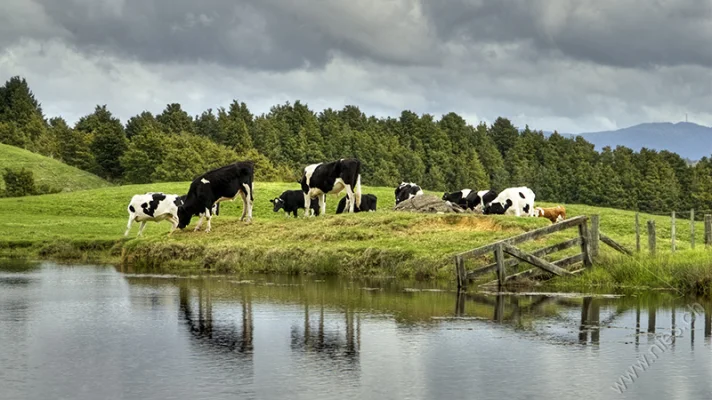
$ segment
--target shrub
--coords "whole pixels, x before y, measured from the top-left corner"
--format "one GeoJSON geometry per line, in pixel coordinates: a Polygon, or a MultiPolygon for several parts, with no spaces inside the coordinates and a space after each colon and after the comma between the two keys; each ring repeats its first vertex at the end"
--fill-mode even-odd
{"type": "Polygon", "coordinates": [[[36,190],[33,172],[24,168],[19,169],[14,169],[6,168],[3,177],[5,184],[5,197],[20,197],[35,194],[36,190]]]}

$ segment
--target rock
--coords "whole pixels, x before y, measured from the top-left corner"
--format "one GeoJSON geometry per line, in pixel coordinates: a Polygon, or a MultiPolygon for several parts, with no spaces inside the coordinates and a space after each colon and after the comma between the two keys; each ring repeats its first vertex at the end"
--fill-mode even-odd
{"type": "Polygon", "coordinates": [[[423,194],[404,201],[398,204],[394,208],[395,211],[403,211],[427,213],[457,213],[470,212],[469,210],[465,210],[457,205],[444,201],[436,196],[432,195],[423,194]]]}

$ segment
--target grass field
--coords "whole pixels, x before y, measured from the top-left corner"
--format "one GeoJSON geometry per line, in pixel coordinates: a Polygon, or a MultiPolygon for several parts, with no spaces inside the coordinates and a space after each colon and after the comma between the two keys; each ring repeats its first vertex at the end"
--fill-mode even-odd
{"type": "MultiPolygon", "coordinates": [[[[40,185],[44,184],[63,191],[73,191],[105,187],[109,186],[109,183],[95,175],[70,166],[56,160],[16,147],[3,144],[0,144],[0,173],[6,168],[25,168],[33,172],[36,184],[40,185]]],[[[0,191],[4,190],[4,183],[0,178],[0,191]]]]}
{"type": "MultiPolygon", "coordinates": [[[[391,211],[394,204],[393,189],[364,186],[363,193],[374,193],[378,198],[378,212],[334,215],[339,197],[327,196],[327,217],[305,218],[285,218],[283,212],[274,213],[268,200],[288,189],[296,189],[296,183],[256,183],[252,224],[240,223],[241,201],[222,203],[220,216],[213,219],[213,232],[192,232],[197,217],[185,231],[178,231],[168,239],[169,223],[149,223],[142,238],[135,238],[139,225],[135,223],[128,238],[123,237],[128,215],[126,208],[131,195],[151,191],[181,194],[187,191],[189,184],[184,182],[111,187],[67,193],[0,200],[0,255],[76,259],[99,257],[113,261],[119,260],[150,269],[179,272],[207,269],[227,273],[254,272],[344,274],[355,276],[385,276],[454,279],[452,255],[501,239],[550,224],[546,219],[465,214],[433,215],[391,211]]],[[[670,218],[641,214],[641,222],[655,219],[658,233],[658,257],[619,258],[602,243],[601,267],[576,278],[557,280],[557,284],[572,287],[614,285],[624,283],[639,286],[665,287],[671,283],[678,287],[684,287],[672,279],[678,271],[678,279],[704,283],[712,262],[712,251],[705,251],[702,242],[703,223],[696,223],[698,248],[690,250],[688,221],[679,220],[677,231],[677,254],[673,257],[669,256],[670,218]],[[644,271],[654,266],[659,269],[649,273],[644,271]],[[676,270],[675,265],[683,265],[684,269],[676,270]]],[[[634,212],[578,205],[566,205],[568,216],[601,214],[601,231],[631,249],[635,249],[634,212]]],[[[576,236],[576,230],[568,230],[522,246],[525,250],[540,247],[576,236]]],[[[642,239],[644,254],[647,242],[644,235],[642,239]]]]}

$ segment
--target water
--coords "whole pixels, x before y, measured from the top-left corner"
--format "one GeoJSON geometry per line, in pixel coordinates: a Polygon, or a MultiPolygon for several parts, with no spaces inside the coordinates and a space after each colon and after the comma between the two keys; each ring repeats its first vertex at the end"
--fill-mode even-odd
{"type": "Polygon", "coordinates": [[[691,399],[708,398],[712,390],[710,302],[661,293],[617,298],[537,295],[505,296],[474,294],[459,297],[451,291],[429,291],[427,285],[390,282],[323,281],[313,277],[240,280],[233,278],[186,278],[122,274],[111,267],[13,263],[0,267],[0,399],[331,399],[335,398],[400,399],[561,399],[662,398],[691,399]],[[649,347],[672,332],[673,308],[679,335],[666,349],[653,351],[657,356],[622,395],[610,388],[637,359],[649,354],[649,347]],[[702,306],[693,325],[684,306],[698,302],[702,306]]]}

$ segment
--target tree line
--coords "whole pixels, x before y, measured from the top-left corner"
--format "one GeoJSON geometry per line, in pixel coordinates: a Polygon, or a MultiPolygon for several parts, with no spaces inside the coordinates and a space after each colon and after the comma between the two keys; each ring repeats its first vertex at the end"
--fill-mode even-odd
{"type": "Polygon", "coordinates": [[[317,113],[300,101],[275,105],[266,113],[254,116],[244,102],[233,101],[227,108],[210,109],[192,117],[177,103],[170,104],[157,116],[146,110],[130,118],[124,124],[102,104],[70,126],[61,116],[47,119],[25,79],[15,76],[0,87],[0,142],[24,148],[59,160],[117,183],[142,183],[190,180],[207,170],[238,160],[252,159],[256,162],[256,181],[294,181],[306,164],[356,156],[362,161],[362,180],[366,185],[395,187],[402,181],[416,182],[426,189],[437,191],[452,191],[464,188],[500,190],[512,186],[529,186],[536,194],[537,200],[564,203],[577,203],[651,212],[690,209],[712,209],[712,159],[706,157],[691,165],[676,153],[643,148],[638,152],[622,146],[595,151],[594,145],[580,137],[569,138],[554,132],[550,137],[527,126],[521,131],[506,118],[500,117],[491,124],[469,125],[461,116],[452,112],[438,118],[405,110],[397,117],[378,118],[364,114],[358,107],[350,105],[338,110],[329,108],[317,113]]]}

